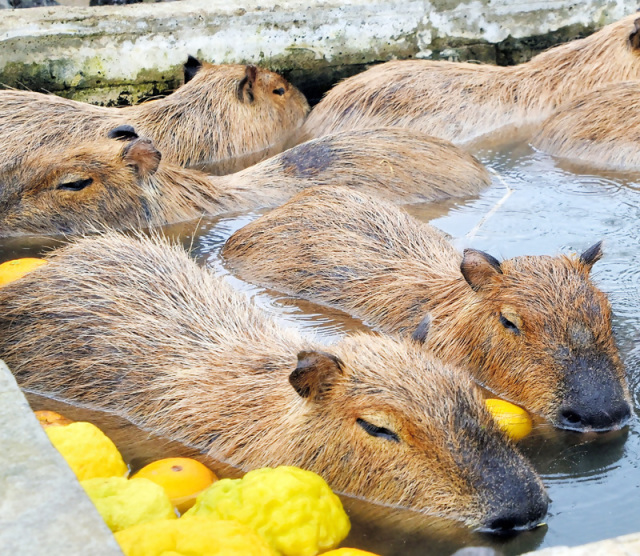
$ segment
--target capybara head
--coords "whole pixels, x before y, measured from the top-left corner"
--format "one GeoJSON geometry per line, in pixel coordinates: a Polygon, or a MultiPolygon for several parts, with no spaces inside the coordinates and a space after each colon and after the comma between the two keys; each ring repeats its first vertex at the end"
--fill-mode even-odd
{"type": "Polygon", "coordinates": [[[630,398],[624,370],[612,335],[611,310],[607,297],[594,285],[589,276],[592,266],[602,255],[601,244],[597,243],[578,257],[523,256],[500,262],[486,253],[474,250],[465,250],[460,269],[472,292],[468,334],[474,337],[477,348],[468,355],[472,365],[480,369],[479,378],[489,384],[500,384],[503,394],[521,399],[525,392],[529,409],[545,416],[560,428],[581,431],[602,431],[623,426],[631,416],[630,398]]]}
{"type": "Polygon", "coordinates": [[[314,433],[300,429],[293,442],[307,447],[295,449],[313,456],[313,469],[328,475],[332,488],[374,501],[465,521],[468,525],[492,532],[510,532],[535,526],[546,513],[548,498],[529,465],[501,435],[486,409],[478,388],[467,374],[434,360],[418,345],[362,334],[344,340],[331,352],[299,352],[297,366],[288,380],[304,401],[305,422],[314,426],[314,433]],[[318,437],[325,438],[318,447],[318,437]]]}
{"type": "Polygon", "coordinates": [[[151,191],[145,184],[156,171],[161,159],[160,153],[148,139],[132,138],[126,131],[128,125],[114,130],[113,138],[94,142],[78,148],[28,155],[17,163],[0,171],[0,236],[26,234],[54,234],[83,233],[114,227],[140,227],[152,221],[154,209],[150,201],[151,191]]]}
{"type": "Polygon", "coordinates": [[[385,331],[413,335],[426,314],[433,320],[425,345],[444,359],[467,368],[485,387],[545,417],[558,427],[582,431],[602,431],[623,426],[630,417],[629,391],[611,329],[611,309],[606,297],[589,278],[592,265],[601,257],[600,243],[577,257],[523,256],[500,262],[489,255],[469,248],[462,257],[439,229],[417,221],[397,206],[363,193],[337,187],[317,187],[297,194],[290,201],[234,233],[223,248],[223,257],[244,279],[342,309],[385,331]]]}
{"type": "Polygon", "coordinates": [[[530,527],[542,520],[549,501],[537,474],[492,420],[477,386],[467,374],[434,358],[418,341],[360,333],[329,346],[314,344],[292,329],[284,329],[221,278],[200,267],[180,248],[155,239],[138,240],[111,233],[84,239],[49,255],[49,263],[0,289],[0,353],[23,388],[121,414],[145,429],[184,443],[246,470],[282,464],[299,466],[319,473],[338,491],[387,505],[401,506],[462,521],[471,526],[501,532],[530,527]]]}
{"type": "MultiPolygon", "coordinates": [[[[208,156],[210,160],[219,160],[266,149],[270,145],[284,143],[301,125],[309,110],[309,106],[303,94],[280,75],[255,65],[232,65],[218,66],[201,62],[190,56],[185,66],[185,85],[158,104],[149,106],[149,116],[142,116],[147,120],[141,129],[146,134],[151,134],[151,129],[158,133],[152,135],[162,151],[165,147],[164,136],[169,144],[175,127],[179,126],[180,144],[174,147],[179,151],[178,161],[182,166],[208,161],[203,145],[216,144],[217,157],[208,156]],[[211,113],[215,126],[207,117],[207,112],[211,113]],[[156,121],[163,112],[165,116],[156,121]]],[[[143,103],[140,107],[143,114],[145,109],[143,103]]]]}

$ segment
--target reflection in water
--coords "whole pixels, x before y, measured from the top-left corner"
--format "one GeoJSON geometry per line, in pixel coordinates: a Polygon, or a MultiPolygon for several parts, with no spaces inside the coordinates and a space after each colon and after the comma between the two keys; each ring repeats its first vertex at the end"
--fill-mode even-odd
{"type": "MultiPolygon", "coordinates": [[[[525,137],[515,142],[501,145],[498,141],[476,146],[474,153],[515,190],[489,219],[485,217],[504,196],[505,188],[499,179],[478,198],[407,207],[418,220],[430,221],[452,236],[457,248],[472,247],[484,250],[498,257],[579,252],[603,238],[605,257],[594,266],[594,278],[610,296],[615,315],[615,331],[627,369],[637,407],[640,397],[640,282],[640,253],[637,224],[640,214],[640,180],[631,175],[601,174],[560,163],[530,148],[525,137]],[[470,234],[481,220],[481,227],[470,234]]],[[[581,435],[556,430],[536,419],[532,435],[519,444],[541,474],[552,500],[546,526],[508,539],[498,539],[474,533],[458,525],[411,512],[372,505],[358,500],[344,498],[354,527],[346,545],[361,547],[383,555],[448,554],[463,546],[490,545],[509,555],[545,546],[579,544],[638,530],[640,471],[640,435],[637,418],[625,430],[603,435],[581,435]]],[[[203,264],[220,274],[284,324],[301,328],[328,343],[353,330],[367,329],[365,324],[342,313],[247,284],[228,274],[218,254],[227,236],[266,211],[260,211],[199,220],[170,226],[163,233],[181,242],[203,264]]],[[[29,400],[39,408],[56,409],[72,418],[91,420],[110,434],[134,469],[160,457],[195,454],[183,445],[156,438],[115,417],[29,396],[29,400]]],[[[39,254],[38,240],[3,240],[0,260],[39,254]]],[[[237,476],[238,471],[197,456],[223,476],[237,476]]],[[[61,240],[47,240],[47,248],[59,244],[61,240]]]]}

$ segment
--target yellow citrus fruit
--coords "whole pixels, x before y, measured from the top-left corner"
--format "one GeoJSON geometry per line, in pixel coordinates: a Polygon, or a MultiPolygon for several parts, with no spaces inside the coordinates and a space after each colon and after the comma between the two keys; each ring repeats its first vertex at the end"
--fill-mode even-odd
{"type": "Polygon", "coordinates": [[[38,410],[34,412],[41,425],[45,428],[51,426],[65,426],[74,422],[72,420],[67,418],[56,412],[48,410],[38,410]]]}
{"type": "Polygon", "coordinates": [[[44,428],[46,433],[52,443],[63,456],[80,481],[98,477],[126,477],[128,469],[115,445],[99,428],[89,422],[75,422],[64,426],[56,426],[44,428]]]}
{"type": "Polygon", "coordinates": [[[224,479],[217,482],[199,495],[193,507],[184,516],[208,516],[222,520],[233,520],[245,524],[264,537],[274,551],[285,556],[311,556],[335,548],[348,534],[350,527],[349,520],[340,500],[318,474],[294,467],[283,466],[275,468],[265,468],[252,471],[246,474],[243,479],[224,479]]]}
{"type": "Polygon", "coordinates": [[[157,521],[129,528],[114,534],[125,556],[227,556],[273,556],[274,554],[264,539],[247,526],[233,521],[214,520],[204,517],[183,518],[172,521],[157,521]]]}
{"type": "Polygon", "coordinates": [[[528,413],[520,407],[500,399],[486,399],[485,402],[489,410],[501,429],[507,433],[515,441],[522,439],[530,433],[532,428],[532,422],[528,413]]]}
{"type": "Polygon", "coordinates": [[[166,493],[162,487],[146,479],[127,479],[123,477],[107,477],[105,478],[97,478],[81,481],[83,488],[110,529],[115,532],[140,524],[158,520],[177,519],[174,509],[166,493]]]}
{"type": "Polygon", "coordinates": [[[45,265],[48,261],[44,259],[34,258],[20,258],[0,264],[0,286],[7,284],[20,278],[35,268],[45,265]]]}
{"type": "Polygon", "coordinates": [[[197,496],[217,480],[216,475],[204,465],[196,460],[189,458],[169,458],[152,462],[134,474],[134,478],[146,478],[163,487],[176,508],[182,513],[189,509],[195,502],[197,496]]]}
{"type": "Polygon", "coordinates": [[[379,556],[374,553],[358,549],[352,548],[348,548],[344,547],[346,548],[342,548],[323,553],[323,556],[379,556]]]}

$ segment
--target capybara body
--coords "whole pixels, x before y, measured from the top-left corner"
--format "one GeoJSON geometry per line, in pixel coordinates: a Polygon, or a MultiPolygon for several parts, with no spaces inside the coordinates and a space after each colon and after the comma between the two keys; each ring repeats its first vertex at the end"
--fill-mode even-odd
{"type": "Polygon", "coordinates": [[[564,102],[604,84],[640,78],[640,18],[635,14],[607,26],[591,36],[555,47],[518,66],[502,67],[498,66],[423,60],[393,61],[375,66],[338,84],[313,109],[301,129],[298,140],[303,141],[341,130],[386,126],[408,127],[461,144],[504,127],[528,126],[539,123],[564,102]]]}
{"type": "Polygon", "coordinates": [[[222,252],[230,267],[246,280],[344,310],[383,331],[408,335],[420,332],[421,321],[429,314],[432,324],[425,346],[444,359],[469,370],[480,383],[502,396],[550,420],[555,426],[575,430],[607,430],[624,425],[630,417],[630,398],[625,373],[611,332],[611,312],[607,297],[592,284],[588,271],[601,254],[599,243],[580,257],[522,256],[500,262],[485,253],[469,249],[461,256],[440,231],[412,218],[406,212],[386,202],[343,188],[312,188],[231,235],[222,252]]]}
{"type": "Polygon", "coordinates": [[[547,153],[591,166],[615,170],[625,170],[636,171],[640,169],[640,82],[630,81],[608,85],[576,98],[565,105],[544,122],[541,129],[532,140],[533,146],[547,153]]]}
{"type": "Polygon", "coordinates": [[[162,161],[160,153],[149,140],[139,138],[131,126],[122,126],[110,131],[112,137],[86,144],[79,148],[33,155],[0,172],[0,235],[82,233],[109,228],[134,228],[158,226],[228,211],[278,205],[303,188],[318,185],[349,185],[400,202],[428,201],[452,197],[473,195],[490,182],[488,171],[473,157],[452,144],[414,131],[395,128],[338,133],[305,143],[235,174],[223,176],[208,176],[196,170],[184,168],[162,161]]]}
{"type": "Polygon", "coordinates": [[[478,389],[466,374],[429,356],[416,342],[359,333],[327,348],[302,338],[297,331],[282,328],[224,282],[196,264],[179,248],[157,240],[137,240],[110,233],[69,245],[50,256],[49,264],[0,289],[0,353],[23,388],[120,414],[148,430],[182,442],[243,469],[288,464],[316,471],[336,490],[378,502],[459,519],[472,526],[498,530],[531,526],[543,517],[548,503],[544,489],[530,466],[491,420],[478,389]]]}
{"type": "Polygon", "coordinates": [[[306,99],[298,90],[277,74],[253,66],[204,64],[189,67],[191,79],[169,96],[130,107],[117,108],[101,107],[40,93],[12,90],[0,90],[0,143],[3,147],[0,157],[0,166],[18,160],[31,151],[67,145],[71,147],[82,145],[85,141],[103,137],[114,127],[125,124],[132,125],[143,136],[150,138],[168,160],[185,167],[236,158],[267,149],[270,145],[284,143],[301,124],[308,111],[306,99]]]}

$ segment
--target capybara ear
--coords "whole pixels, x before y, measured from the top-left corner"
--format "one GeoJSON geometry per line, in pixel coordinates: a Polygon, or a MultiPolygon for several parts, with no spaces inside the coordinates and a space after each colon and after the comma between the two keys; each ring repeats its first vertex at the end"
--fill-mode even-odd
{"type": "Polygon", "coordinates": [[[586,250],[581,254],[579,258],[580,262],[586,266],[590,270],[595,263],[600,260],[603,254],[602,247],[602,241],[600,241],[595,244],[586,250]]]}
{"type": "Polygon", "coordinates": [[[431,323],[431,318],[428,313],[421,321],[418,325],[416,329],[411,335],[411,339],[421,344],[424,344],[427,338],[429,331],[431,323]]]}
{"type": "Polygon", "coordinates": [[[302,351],[298,353],[298,360],[296,368],[289,376],[289,382],[300,396],[304,398],[317,399],[321,397],[326,391],[330,389],[336,376],[343,374],[344,364],[337,356],[321,351],[302,351]]]}
{"type": "Polygon", "coordinates": [[[202,68],[202,63],[196,58],[190,55],[189,55],[187,60],[183,66],[184,79],[184,83],[189,82],[198,72],[202,68]]]}
{"type": "Polygon", "coordinates": [[[156,149],[151,140],[144,138],[133,140],[124,148],[122,154],[123,160],[129,165],[135,167],[138,174],[143,177],[153,174],[157,169],[161,160],[161,153],[156,149]]]}
{"type": "Polygon", "coordinates": [[[246,96],[250,103],[254,101],[253,86],[256,80],[257,76],[257,67],[254,65],[247,65],[245,68],[245,76],[240,82],[238,86],[238,100],[244,101],[246,96]]]}
{"type": "Polygon", "coordinates": [[[474,291],[478,291],[483,287],[489,284],[492,278],[497,274],[502,274],[502,270],[500,266],[500,262],[492,256],[482,251],[471,249],[465,249],[463,253],[463,259],[461,265],[461,271],[465,279],[474,291]]]}
{"type": "Polygon", "coordinates": [[[113,139],[124,141],[130,141],[139,137],[135,130],[133,126],[125,124],[126,125],[121,125],[110,130],[107,135],[108,138],[113,139]]]}
{"type": "Polygon", "coordinates": [[[640,49],[640,18],[637,18],[634,22],[634,28],[633,32],[629,36],[630,45],[634,49],[640,49]]]}

